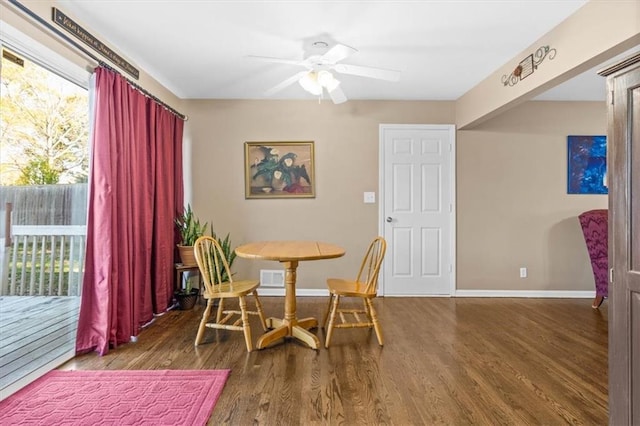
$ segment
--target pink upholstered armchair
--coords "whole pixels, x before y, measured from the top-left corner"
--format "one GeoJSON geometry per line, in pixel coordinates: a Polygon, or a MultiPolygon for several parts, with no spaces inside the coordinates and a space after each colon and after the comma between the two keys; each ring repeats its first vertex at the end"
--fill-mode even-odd
{"type": "Polygon", "coordinates": [[[582,229],[593,271],[595,281],[596,293],[592,306],[595,309],[599,308],[603,301],[608,295],[608,209],[599,209],[587,211],[578,216],[582,229]]]}

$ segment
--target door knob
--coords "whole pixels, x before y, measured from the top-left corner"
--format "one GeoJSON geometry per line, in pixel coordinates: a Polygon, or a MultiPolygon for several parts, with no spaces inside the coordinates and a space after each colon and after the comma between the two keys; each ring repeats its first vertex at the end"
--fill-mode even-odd
{"type": "Polygon", "coordinates": [[[392,217],[387,217],[386,220],[386,222],[391,223],[393,221],[392,217]]]}

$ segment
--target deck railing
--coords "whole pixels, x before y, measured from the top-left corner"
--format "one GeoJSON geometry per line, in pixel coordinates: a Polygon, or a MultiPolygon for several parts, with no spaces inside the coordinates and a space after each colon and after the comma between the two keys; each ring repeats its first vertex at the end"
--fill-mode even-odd
{"type": "Polygon", "coordinates": [[[32,296],[36,295],[65,296],[79,296],[81,291],[85,257],[86,231],[86,226],[63,226],[17,225],[11,227],[10,244],[5,244],[4,253],[0,252],[0,295],[7,295],[32,296]]]}

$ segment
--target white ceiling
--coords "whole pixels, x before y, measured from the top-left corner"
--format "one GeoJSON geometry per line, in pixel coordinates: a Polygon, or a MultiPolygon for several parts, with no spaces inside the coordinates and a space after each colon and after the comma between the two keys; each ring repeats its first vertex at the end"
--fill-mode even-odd
{"type": "MultiPolygon", "coordinates": [[[[342,62],[350,64],[395,69],[402,72],[399,83],[346,75],[337,75],[348,99],[455,100],[585,4],[587,0],[518,0],[328,1],[299,1],[115,0],[58,0],[57,7],[64,13],[76,18],[98,38],[115,48],[181,98],[238,99],[265,99],[264,92],[302,69],[291,65],[261,62],[246,56],[255,55],[301,60],[310,43],[319,40],[342,43],[358,49],[357,53],[342,62]]],[[[604,100],[604,79],[591,72],[543,95],[537,99],[574,100],[604,100]]],[[[313,99],[297,83],[268,99],[313,99]]]]}

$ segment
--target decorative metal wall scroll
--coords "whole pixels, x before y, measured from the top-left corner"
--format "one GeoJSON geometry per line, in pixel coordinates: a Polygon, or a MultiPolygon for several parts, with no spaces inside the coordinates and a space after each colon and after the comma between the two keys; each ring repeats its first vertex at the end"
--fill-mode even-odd
{"type": "Polygon", "coordinates": [[[504,86],[513,86],[533,73],[537,69],[539,64],[543,62],[547,57],[551,60],[553,60],[556,54],[556,49],[546,46],[542,46],[537,49],[535,53],[529,55],[520,62],[510,75],[503,75],[501,80],[504,86]]]}

